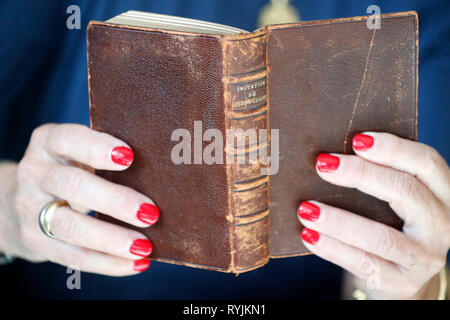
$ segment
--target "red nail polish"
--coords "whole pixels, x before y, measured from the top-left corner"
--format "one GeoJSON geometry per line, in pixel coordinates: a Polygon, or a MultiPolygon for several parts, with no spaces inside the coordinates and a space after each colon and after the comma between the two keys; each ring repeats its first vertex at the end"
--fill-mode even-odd
{"type": "Polygon", "coordinates": [[[360,151],[365,151],[369,149],[373,146],[374,142],[374,138],[372,136],[364,134],[358,134],[353,137],[352,144],[354,149],[360,151]]]}
{"type": "Polygon", "coordinates": [[[137,260],[134,262],[134,266],[133,268],[135,271],[142,272],[148,269],[150,265],[150,260],[146,259],[140,259],[142,260],[137,260]]]}
{"type": "Polygon", "coordinates": [[[316,160],[316,164],[319,171],[322,172],[328,172],[335,171],[339,166],[340,161],[339,157],[333,155],[327,154],[319,154],[319,155],[316,160]]]}
{"type": "Polygon", "coordinates": [[[300,205],[298,209],[298,214],[300,218],[310,221],[315,221],[319,218],[320,214],[320,208],[316,205],[310,202],[306,201],[305,201],[300,204],[300,205]]]}
{"type": "Polygon", "coordinates": [[[130,248],[130,253],[144,257],[148,256],[152,253],[153,247],[152,243],[149,240],[145,239],[136,239],[132,244],[130,248]]]}
{"type": "Polygon", "coordinates": [[[127,147],[116,147],[112,150],[111,155],[111,160],[115,163],[121,165],[128,166],[133,162],[134,158],[134,154],[133,150],[127,147]]]}
{"type": "Polygon", "coordinates": [[[141,204],[137,212],[137,218],[141,221],[147,224],[152,225],[158,220],[159,216],[159,210],[155,205],[148,203],[145,203],[141,204]]]}
{"type": "Polygon", "coordinates": [[[303,240],[313,245],[317,243],[319,239],[319,233],[313,230],[308,228],[304,228],[301,233],[301,236],[303,240]]]}

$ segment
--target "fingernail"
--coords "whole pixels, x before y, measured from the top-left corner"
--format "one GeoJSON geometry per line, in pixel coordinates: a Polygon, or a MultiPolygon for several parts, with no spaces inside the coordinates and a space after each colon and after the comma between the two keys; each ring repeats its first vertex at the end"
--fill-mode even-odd
{"type": "Polygon", "coordinates": [[[140,259],[142,260],[137,260],[134,262],[134,266],[133,268],[135,271],[142,272],[148,269],[150,265],[150,260],[146,259],[140,259]]]}
{"type": "Polygon", "coordinates": [[[152,253],[153,247],[152,243],[149,240],[145,239],[136,239],[132,244],[130,248],[130,253],[144,257],[148,256],[152,253]]]}
{"type": "Polygon", "coordinates": [[[319,239],[319,233],[313,230],[305,227],[301,233],[301,238],[305,241],[313,245],[317,243],[319,239]]]}
{"type": "Polygon", "coordinates": [[[353,137],[352,144],[354,149],[360,151],[365,151],[369,149],[373,146],[374,142],[374,138],[372,136],[364,134],[358,134],[353,137]]]}
{"type": "Polygon", "coordinates": [[[298,214],[300,218],[310,221],[315,221],[319,218],[320,214],[320,208],[312,203],[307,201],[303,201],[300,205],[298,209],[298,214]]]}
{"type": "Polygon", "coordinates": [[[111,160],[115,163],[121,165],[128,166],[133,162],[134,158],[134,154],[133,150],[127,147],[126,147],[120,146],[122,147],[116,147],[112,150],[111,155],[111,160]]]}
{"type": "Polygon", "coordinates": [[[319,171],[322,172],[328,172],[335,171],[339,166],[340,161],[339,157],[328,154],[319,154],[319,155],[316,160],[316,164],[319,171]]]}
{"type": "Polygon", "coordinates": [[[137,218],[141,221],[147,224],[152,225],[158,220],[159,216],[159,210],[155,205],[148,203],[145,203],[141,204],[137,212],[137,218]]]}

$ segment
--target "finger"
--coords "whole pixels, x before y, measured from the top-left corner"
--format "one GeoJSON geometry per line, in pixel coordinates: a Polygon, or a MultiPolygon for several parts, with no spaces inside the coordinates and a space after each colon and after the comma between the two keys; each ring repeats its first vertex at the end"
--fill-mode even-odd
{"type": "Polygon", "coordinates": [[[410,268],[420,265],[427,265],[431,257],[426,251],[403,233],[383,224],[371,220],[344,210],[340,209],[315,201],[305,201],[299,206],[298,215],[301,223],[305,226],[347,244],[373,254],[379,257],[399,264],[406,268],[410,268]]]}
{"type": "Polygon", "coordinates": [[[391,134],[385,133],[365,132],[362,134],[357,134],[353,139],[353,148],[356,154],[363,158],[373,162],[387,166],[410,173],[411,175],[416,176],[442,201],[448,205],[450,204],[450,200],[448,196],[450,193],[450,170],[444,158],[433,148],[424,144],[400,138],[391,134]]]}
{"type": "Polygon", "coordinates": [[[42,189],[55,196],[105,214],[133,225],[140,227],[147,227],[155,223],[159,217],[159,211],[152,200],[142,194],[137,192],[131,188],[112,183],[95,175],[76,167],[58,166],[53,166],[42,180],[42,189]]]}
{"type": "Polygon", "coordinates": [[[134,260],[126,259],[114,256],[88,249],[79,247],[59,241],[52,240],[50,242],[52,247],[48,253],[48,260],[71,268],[86,272],[94,273],[111,276],[127,276],[137,274],[146,270],[150,265],[150,261],[147,259],[134,260]]]}
{"type": "Polygon", "coordinates": [[[357,156],[332,154],[322,154],[318,156],[316,163],[316,171],[321,178],[333,184],[347,187],[356,188],[361,191],[388,202],[395,211],[405,222],[408,225],[417,223],[423,226],[429,226],[435,217],[436,212],[443,212],[442,205],[435,197],[430,190],[411,174],[367,161],[357,156]]]}
{"type": "Polygon", "coordinates": [[[76,124],[64,124],[60,125],[50,124],[41,127],[34,132],[32,139],[51,156],[65,160],[70,160],[87,165],[95,169],[110,170],[124,170],[130,166],[134,158],[134,154],[131,148],[124,142],[110,135],[96,131],[84,126],[76,124]]]}
{"type": "Polygon", "coordinates": [[[399,269],[393,263],[366,252],[358,248],[353,247],[329,236],[317,232],[308,228],[304,228],[301,234],[302,242],[312,253],[345,269],[357,277],[364,280],[368,289],[379,290],[392,294],[398,294],[400,290],[404,290],[407,295],[416,289],[407,281],[399,269]]]}
{"type": "Polygon", "coordinates": [[[56,211],[51,220],[51,230],[57,239],[82,247],[91,249],[109,254],[115,256],[136,260],[150,255],[153,249],[152,243],[143,235],[136,231],[108,223],[83,214],[78,213],[67,207],[59,207],[56,211]]]}

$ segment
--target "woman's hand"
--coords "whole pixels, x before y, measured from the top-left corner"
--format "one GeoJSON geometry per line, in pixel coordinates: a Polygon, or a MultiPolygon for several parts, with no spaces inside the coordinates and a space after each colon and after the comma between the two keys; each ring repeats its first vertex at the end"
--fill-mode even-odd
{"type": "Polygon", "coordinates": [[[319,176],[332,184],[354,188],[388,202],[393,210],[404,220],[403,232],[344,210],[314,201],[303,202],[299,208],[299,219],[306,228],[302,231],[302,240],[306,247],[315,254],[342,267],[355,276],[357,285],[366,284],[366,288],[360,287],[370,298],[421,298],[428,297],[437,298],[439,286],[429,284],[446,264],[446,256],[450,243],[450,170],[444,159],[431,147],[384,133],[367,132],[353,137],[353,149],[357,155],[327,154],[319,155],[316,162],[316,169],[319,176]],[[434,290],[431,294],[428,290],[434,290]]]}
{"type": "Polygon", "coordinates": [[[127,187],[112,183],[93,174],[93,169],[118,171],[127,169],[134,159],[133,151],[123,142],[107,134],[97,132],[81,125],[69,124],[60,125],[48,124],[37,128],[33,133],[24,157],[18,165],[8,166],[0,170],[2,181],[10,181],[0,196],[0,251],[32,261],[50,261],[67,266],[76,267],[83,271],[115,276],[131,275],[146,270],[150,260],[141,258],[151,255],[152,244],[144,235],[139,232],[102,221],[82,213],[94,210],[139,227],[148,227],[156,222],[159,216],[159,210],[149,198],[127,187]],[[50,226],[56,239],[49,238],[41,231],[38,222],[39,213],[42,207],[55,199],[67,200],[72,207],[59,207],[52,218],[50,226]]]}

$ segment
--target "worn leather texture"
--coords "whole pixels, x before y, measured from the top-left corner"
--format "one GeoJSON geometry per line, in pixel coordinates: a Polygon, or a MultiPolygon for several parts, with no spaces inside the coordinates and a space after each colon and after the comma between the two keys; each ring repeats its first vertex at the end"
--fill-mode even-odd
{"type": "MultiPolygon", "coordinates": [[[[171,142],[172,132],[176,129],[186,129],[193,135],[194,121],[203,121],[203,131],[214,128],[224,131],[224,116],[222,74],[222,45],[220,37],[165,32],[91,22],[88,28],[88,55],[91,124],[95,130],[106,132],[128,143],[134,151],[135,159],[130,168],[122,172],[97,172],[101,176],[116,183],[128,186],[150,197],[160,209],[160,218],[154,226],[140,230],[155,244],[152,259],[163,261],[215,268],[224,271],[228,271],[231,261],[228,214],[228,190],[226,165],[208,165],[204,164],[176,165],[171,161],[171,150],[178,142],[171,142]]],[[[114,219],[102,215],[101,218],[110,221],[114,219]]]]}
{"type": "MultiPolygon", "coordinates": [[[[140,230],[154,243],[151,259],[166,262],[227,272],[241,273],[262,266],[272,257],[299,255],[306,252],[299,239],[301,228],[296,216],[296,210],[301,201],[311,199],[323,201],[399,228],[402,223],[387,204],[355,190],[333,186],[319,179],[314,168],[315,158],[319,152],[351,153],[351,139],[354,133],[369,130],[390,132],[411,139],[417,138],[417,19],[414,12],[382,17],[381,28],[375,31],[367,29],[365,17],[269,26],[253,33],[224,36],[158,30],[91,21],[88,27],[88,63],[91,128],[108,133],[128,143],[135,151],[135,160],[129,169],[119,172],[97,171],[98,175],[116,183],[128,186],[149,196],[160,209],[160,218],[154,226],[140,230]],[[280,130],[280,169],[276,175],[267,176],[260,173],[264,165],[259,161],[243,164],[173,164],[170,151],[179,141],[170,141],[174,129],[185,129],[194,136],[194,121],[202,121],[202,130],[219,129],[225,138],[227,129],[264,129],[275,128],[280,130]]],[[[242,145],[226,146],[223,156],[246,157],[269,145],[269,138],[256,146],[247,141],[242,145]]],[[[132,228],[136,228],[99,213],[98,218],[132,228]]],[[[203,149],[211,142],[203,141],[203,149]]]]}
{"type": "Polygon", "coordinates": [[[268,84],[269,107],[270,111],[269,121],[271,129],[279,128],[280,132],[280,168],[278,174],[270,177],[270,250],[273,257],[299,255],[307,252],[299,237],[302,227],[298,222],[296,211],[302,201],[315,200],[353,212],[400,229],[403,223],[386,203],[357,190],[333,185],[320,179],[315,170],[315,159],[320,152],[352,154],[352,136],[363,131],[389,132],[408,139],[417,139],[417,70],[418,54],[417,15],[413,12],[403,14],[383,15],[379,29],[369,30],[366,25],[366,17],[308,22],[287,25],[269,26],[268,31],[267,52],[269,73],[268,84]]]}

